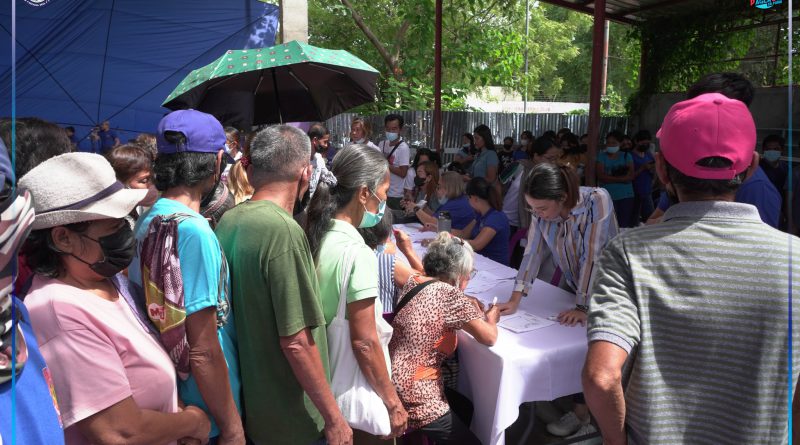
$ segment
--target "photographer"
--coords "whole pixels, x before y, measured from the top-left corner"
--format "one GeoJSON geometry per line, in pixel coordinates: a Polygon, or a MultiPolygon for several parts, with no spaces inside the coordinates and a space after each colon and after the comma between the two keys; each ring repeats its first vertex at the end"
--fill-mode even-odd
{"type": "Polygon", "coordinates": [[[633,216],[634,198],[634,191],[632,183],[635,176],[634,163],[632,155],[626,152],[620,152],[620,143],[623,137],[620,132],[615,130],[608,133],[606,137],[606,148],[604,152],[598,153],[596,165],[596,172],[599,185],[608,191],[613,201],[615,211],[620,227],[633,227],[635,224],[633,216]]]}

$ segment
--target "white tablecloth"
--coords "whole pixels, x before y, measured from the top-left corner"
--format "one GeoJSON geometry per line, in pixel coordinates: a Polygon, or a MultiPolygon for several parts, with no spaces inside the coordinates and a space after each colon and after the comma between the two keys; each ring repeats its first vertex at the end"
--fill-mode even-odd
{"type": "MultiPolygon", "coordinates": [[[[497,343],[491,348],[477,342],[466,332],[460,331],[458,352],[460,364],[459,387],[474,403],[474,413],[471,428],[484,445],[505,444],[504,431],[519,417],[519,405],[524,402],[550,400],[581,392],[580,374],[587,351],[586,331],[584,327],[567,327],[557,324],[521,334],[498,328],[497,343]]],[[[497,295],[499,302],[507,301],[512,291],[517,271],[476,254],[475,267],[479,274],[467,288],[466,293],[488,303],[497,295]],[[487,281],[493,285],[486,286],[487,281]]],[[[542,281],[535,281],[529,297],[522,299],[519,309],[543,317],[555,315],[564,310],[574,307],[574,295],[542,281]]],[[[419,231],[420,224],[397,226],[407,232],[415,242],[415,251],[422,256],[425,250],[419,243],[422,239],[435,237],[435,233],[419,231]]]]}

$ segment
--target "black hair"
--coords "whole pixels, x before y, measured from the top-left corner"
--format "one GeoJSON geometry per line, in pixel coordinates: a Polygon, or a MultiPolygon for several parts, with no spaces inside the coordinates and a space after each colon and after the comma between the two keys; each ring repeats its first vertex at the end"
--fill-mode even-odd
{"type": "Polygon", "coordinates": [[[384,243],[387,238],[392,234],[393,228],[393,219],[392,212],[387,211],[379,223],[373,227],[367,228],[360,228],[356,230],[360,233],[366,244],[370,249],[375,250],[379,245],[384,243]]]}
{"type": "Polygon", "coordinates": [[[689,87],[687,94],[687,99],[691,99],[700,95],[710,93],[719,93],[729,98],[739,100],[749,107],[754,98],[755,90],[751,82],[742,75],[738,73],[730,72],[708,74],[689,87]]]}
{"type": "Polygon", "coordinates": [[[510,140],[512,145],[514,141],[514,138],[510,136],[507,136],[503,138],[503,142],[505,145],[505,142],[510,140]]]}
{"type": "Polygon", "coordinates": [[[560,201],[565,198],[564,207],[568,209],[574,208],[578,200],[580,191],[580,181],[576,173],[571,166],[563,165],[559,165],[548,163],[542,163],[532,167],[525,184],[525,194],[534,199],[560,201]]]}
{"type": "Polygon", "coordinates": [[[531,151],[531,155],[535,154],[540,156],[544,156],[548,150],[554,147],[558,148],[556,145],[554,140],[550,138],[542,136],[534,141],[531,151]]]}
{"type": "Polygon", "coordinates": [[[229,138],[237,141],[238,143],[240,140],[240,134],[239,130],[234,127],[229,126],[224,128],[224,132],[226,133],[226,138],[229,138]]]}
{"type": "Polygon", "coordinates": [[[622,141],[625,137],[623,133],[617,130],[613,130],[609,132],[608,132],[606,136],[606,140],[607,138],[611,137],[615,138],[618,142],[622,142],[622,141]]]}
{"type": "MultiPolygon", "coordinates": [[[[743,182],[747,170],[739,173],[733,178],[729,180],[723,179],[702,179],[689,176],[681,172],[670,164],[665,160],[667,174],[671,182],[675,188],[693,196],[717,197],[727,195],[735,194],[743,182]]],[[[695,163],[699,166],[709,168],[730,168],[732,164],[730,160],[725,158],[713,156],[701,159],[695,163]]]]}
{"type": "Polygon", "coordinates": [[[495,150],[494,142],[490,128],[484,124],[478,126],[474,129],[474,133],[478,134],[484,141],[486,150],[495,150]]]}
{"type": "Polygon", "coordinates": [[[561,135],[565,134],[572,133],[570,128],[566,127],[563,127],[558,130],[557,135],[561,135]]]}
{"type": "Polygon", "coordinates": [[[475,196],[488,202],[490,206],[498,210],[502,210],[502,201],[496,188],[491,186],[485,178],[481,177],[477,177],[471,179],[466,185],[465,194],[468,196],[475,196]]]}
{"type": "Polygon", "coordinates": [[[64,128],[66,129],[64,130],[67,130],[73,133],[74,135],[75,131],[75,128],[72,126],[68,126],[64,128]]]}
{"type": "Polygon", "coordinates": [[[563,135],[561,139],[561,143],[566,141],[572,148],[573,145],[576,149],[579,145],[579,141],[578,137],[574,134],[573,133],[570,133],[563,135]]]}
{"type": "Polygon", "coordinates": [[[556,136],[556,133],[552,130],[548,130],[544,132],[541,137],[547,137],[551,139],[555,140],[556,136]]]}
{"type": "Polygon", "coordinates": [[[522,137],[527,137],[528,140],[532,140],[534,139],[533,134],[530,130],[523,130],[521,134],[520,139],[524,138],[522,137]]]}
{"type": "Polygon", "coordinates": [[[337,180],[337,185],[331,186],[323,180],[319,182],[313,196],[308,204],[304,229],[314,258],[318,259],[319,252],[324,235],[330,229],[334,215],[349,204],[361,187],[365,186],[374,193],[379,185],[383,182],[388,170],[388,163],[379,151],[366,148],[359,144],[352,144],[337,153],[333,160],[331,171],[337,180]]]}
{"type": "Polygon", "coordinates": [[[785,148],[785,142],[784,138],[779,135],[775,134],[771,134],[767,136],[763,140],[762,144],[762,148],[766,146],[766,144],[771,143],[769,142],[774,142],[778,143],[781,148],[781,149],[785,148]]]}
{"type": "MultiPolygon", "coordinates": [[[[160,153],[154,164],[154,182],[157,189],[162,192],[168,189],[180,186],[193,187],[215,174],[216,162],[216,153],[189,152],[183,151],[169,154],[160,153]]],[[[185,145],[186,139],[183,133],[178,132],[164,131],[164,138],[170,143],[180,147],[185,145]]]]}
{"type": "MultiPolygon", "coordinates": [[[[47,277],[54,278],[59,276],[63,271],[62,256],[65,255],[57,250],[52,239],[52,227],[30,232],[20,251],[25,257],[26,262],[33,272],[47,277]]],[[[62,226],[74,232],[84,234],[89,228],[92,221],[86,221],[62,226]]]]}
{"type": "Polygon", "coordinates": [[[634,141],[651,140],[652,140],[652,137],[651,132],[645,129],[642,129],[637,132],[634,137],[634,141]]]}
{"type": "Polygon", "coordinates": [[[433,153],[430,149],[426,148],[421,148],[417,150],[410,168],[416,169],[419,165],[419,161],[420,157],[424,155],[428,157],[429,160],[433,160],[433,153]]]}
{"type": "Polygon", "coordinates": [[[397,114],[387,114],[384,119],[384,123],[385,125],[389,123],[390,121],[397,120],[399,124],[401,131],[404,127],[404,119],[401,115],[397,114]]]}
{"type": "MultiPolygon", "coordinates": [[[[15,131],[15,177],[19,179],[32,169],[52,157],[71,152],[74,147],[65,131],[57,125],[35,117],[16,118],[15,131]]],[[[2,118],[0,122],[0,136],[5,144],[10,159],[11,157],[11,126],[12,122],[10,118],[2,118]]]]}
{"type": "Polygon", "coordinates": [[[312,139],[314,138],[321,139],[326,135],[330,134],[328,129],[323,123],[319,122],[319,123],[312,124],[307,133],[308,137],[312,139]]]}

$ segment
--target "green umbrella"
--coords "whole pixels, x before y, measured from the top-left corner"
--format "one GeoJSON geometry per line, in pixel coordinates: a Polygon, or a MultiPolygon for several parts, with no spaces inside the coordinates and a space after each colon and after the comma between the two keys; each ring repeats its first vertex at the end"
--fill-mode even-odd
{"type": "Polygon", "coordinates": [[[344,50],[332,50],[320,48],[295,41],[266,48],[229,50],[214,62],[191,72],[164,101],[163,106],[172,110],[192,108],[213,114],[225,124],[246,128],[260,124],[301,121],[321,121],[359,105],[373,101],[379,72],[368,64],[344,50]]]}

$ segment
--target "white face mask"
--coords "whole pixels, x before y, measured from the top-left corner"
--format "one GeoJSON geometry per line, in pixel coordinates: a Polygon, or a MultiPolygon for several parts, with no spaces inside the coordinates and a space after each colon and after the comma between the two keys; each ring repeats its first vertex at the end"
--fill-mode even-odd
{"type": "Polygon", "coordinates": [[[365,143],[365,138],[361,138],[359,139],[351,141],[356,144],[361,144],[365,143]]]}

